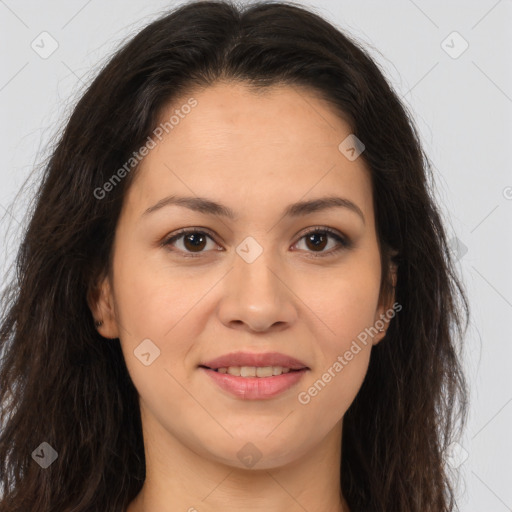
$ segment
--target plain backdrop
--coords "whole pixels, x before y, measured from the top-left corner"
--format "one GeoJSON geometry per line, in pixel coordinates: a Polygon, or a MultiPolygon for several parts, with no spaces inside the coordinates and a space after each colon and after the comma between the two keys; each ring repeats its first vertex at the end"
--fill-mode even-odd
{"type": "MultiPolygon", "coordinates": [[[[436,195],[443,212],[458,267],[471,301],[471,324],[464,343],[466,372],[471,388],[471,406],[468,426],[460,444],[454,447],[448,461],[461,472],[458,493],[461,512],[504,512],[512,510],[512,346],[510,323],[512,319],[512,178],[510,148],[512,141],[512,0],[451,1],[397,0],[388,1],[322,0],[300,3],[315,10],[357,40],[363,42],[414,116],[425,148],[435,167],[436,195]]],[[[29,192],[13,202],[22,183],[48,155],[48,149],[80,94],[97,72],[99,65],[125,40],[166,10],[184,2],[161,0],[72,0],[35,1],[0,0],[0,39],[2,51],[0,73],[1,148],[0,185],[0,260],[3,289],[7,267],[12,262],[23,225],[29,192]]]]}

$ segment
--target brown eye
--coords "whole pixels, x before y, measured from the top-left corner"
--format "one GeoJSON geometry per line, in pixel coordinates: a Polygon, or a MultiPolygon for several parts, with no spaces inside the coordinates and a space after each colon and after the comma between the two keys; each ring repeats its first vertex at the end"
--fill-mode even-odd
{"type": "MultiPolygon", "coordinates": [[[[299,241],[305,240],[306,252],[311,253],[315,257],[328,256],[332,255],[345,248],[346,249],[352,247],[350,240],[342,236],[329,228],[315,228],[315,229],[303,235],[299,241]],[[336,241],[328,251],[324,249],[329,245],[330,240],[336,241]]],[[[215,245],[217,245],[210,234],[204,231],[189,229],[184,229],[163,242],[162,245],[172,247],[172,250],[182,253],[186,257],[198,257],[205,252],[209,252],[207,248],[209,239],[215,245]]]]}
{"type": "Polygon", "coordinates": [[[336,232],[328,228],[315,228],[315,229],[307,233],[301,237],[300,241],[305,240],[306,250],[307,252],[318,253],[313,256],[326,256],[331,255],[345,248],[350,248],[352,244],[349,240],[336,232]],[[331,245],[331,250],[323,251],[329,243],[329,239],[336,240],[332,247],[331,245]]]}
{"type": "Polygon", "coordinates": [[[169,246],[176,247],[179,252],[183,252],[185,256],[192,256],[199,255],[203,252],[208,252],[204,250],[208,244],[208,239],[215,243],[210,235],[203,231],[195,230],[183,230],[163,242],[162,246],[169,246]]]}
{"type": "Polygon", "coordinates": [[[318,249],[323,250],[327,244],[329,236],[321,233],[313,233],[305,236],[306,243],[308,247],[314,250],[318,249]]]}
{"type": "Polygon", "coordinates": [[[184,235],[183,242],[184,245],[187,250],[191,250],[193,252],[197,250],[201,251],[205,247],[206,243],[206,236],[201,233],[195,232],[184,235]]]}

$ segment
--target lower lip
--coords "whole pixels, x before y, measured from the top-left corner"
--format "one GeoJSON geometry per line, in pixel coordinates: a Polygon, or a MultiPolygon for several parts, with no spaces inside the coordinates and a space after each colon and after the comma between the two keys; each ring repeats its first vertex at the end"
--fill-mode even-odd
{"type": "Polygon", "coordinates": [[[287,373],[276,376],[266,377],[241,377],[220,373],[210,369],[204,368],[199,368],[207,373],[213,381],[223,389],[238,398],[253,400],[260,400],[272,398],[287,390],[299,382],[307,370],[291,371],[287,373]]]}

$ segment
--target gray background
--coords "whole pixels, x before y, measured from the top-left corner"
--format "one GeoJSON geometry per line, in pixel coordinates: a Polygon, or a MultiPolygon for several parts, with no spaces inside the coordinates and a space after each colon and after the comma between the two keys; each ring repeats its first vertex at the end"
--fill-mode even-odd
{"type": "MultiPolygon", "coordinates": [[[[512,22],[512,0],[446,1],[395,0],[386,2],[325,0],[304,3],[370,48],[370,52],[414,115],[425,148],[435,166],[436,195],[443,211],[459,269],[470,298],[473,318],[465,341],[465,365],[471,388],[471,409],[468,427],[460,445],[455,446],[448,462],[459,469],[461,477],[458,488],[460,509],[465,512],[504,512],[512,509],[512,380],[511,376],[512,344],[508,322],[512,319],[511,225],[512,211],[512,179],[510,151],[512,124],[512,69],[510,65],[512,22]]],[[[96,73],[98,64],[125,40],[167,8],[183,3],[158,0],[21,1],[0,0],[0,35],[2,51],[0,74],[1,147],[0,188],[0,260],[3,288],[7,266],[12,261],[29,194],[13,202],[22,183],[49,153],[49,147],[83,89],[96,73]],[[42,44],[40,34],[46,30],[59,46],[52,55],[44,59],[30,45],[42,44]]],[[[50,48],[50,39],[45,39],[45,49],[50,48]]]]}

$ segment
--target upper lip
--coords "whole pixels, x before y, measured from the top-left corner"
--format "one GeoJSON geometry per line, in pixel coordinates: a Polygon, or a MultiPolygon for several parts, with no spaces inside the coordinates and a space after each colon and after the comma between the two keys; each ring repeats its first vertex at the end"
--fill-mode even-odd
{"type": "Polygon", "coordinates": [[[287,355],[275,352],[260,353],[234,352],[213,359],[200,364],[200,366],[205,366],[211,369],[225,368],[237,366],[240,367],[244,366],[255,367],[279,366],[293,370],[308,369],[307,365],[295,358],[287,355]]]}

